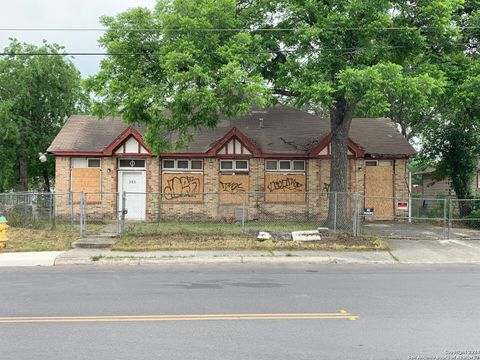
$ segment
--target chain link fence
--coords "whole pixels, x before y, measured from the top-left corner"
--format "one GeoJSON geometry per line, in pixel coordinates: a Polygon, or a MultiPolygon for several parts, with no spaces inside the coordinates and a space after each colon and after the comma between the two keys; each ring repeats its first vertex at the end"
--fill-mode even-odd
{"type": "Polygon", "coordinates": [[[364,233],[380,235],[385,238],[402,239],[437,240],[460,239],[480,239],[480,199],[458,199],[448,196],[428,197],[410,196],[406,195],[394,197],[364,197],[364,211],[362,219],[364,233]]]}
{"type": "Polygon", "coordinates": [[[292,231],[314,231],[322,227],[326,227],[335,232],[344,232],[353,235],[359,235],[359,226],[360,202],[358,194],[352,193],[288,192],[277,194],[262,192],[242,192],[238,193],[220,192],[191,192],[187,193],[122,193],[120,229],[141,234],[162,234],[166,231],[175,231],[180,234],[187,232],[195,232],[195,226],[200,229],[210,226],[217,233],[228,232],[258,236],[261,231],[272,234],[277,238],[290,238],[292,231]]]}
{"type": "Polygon", "coordinates": [[[480,239],[480,199],[459,199],[448,197],[429,198],[408,196],[384,197],[370,197],[357,193],[293,192],[276,193],[262,192],[144,193],[49,193],[26,192],[22,193],[0,193],[0,216],[5,216],[13,227],[53,230],[60,227],[76,233],[81,237],[103,233],[117,233],[132,232],[144,234],[161,234],[167,231],[178,234],[193,233],[205,228],[212,228],[212,236],[220,233],[245,234],[257,237],[260,232],[273,233],[277,238],[288,237],[294,231],[311,231],[324,227],[334,232],[345,233],[355,236],[362,234],[373,234],[388,238],[435,239],[480,239]]]}

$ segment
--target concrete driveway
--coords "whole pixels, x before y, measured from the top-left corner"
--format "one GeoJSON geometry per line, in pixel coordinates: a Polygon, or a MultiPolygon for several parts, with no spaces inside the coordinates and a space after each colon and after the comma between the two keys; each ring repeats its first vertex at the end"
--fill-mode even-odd
{"type": "Polygon", "coordinates": [[[441,263],[445,264],[462,263],[480,263],[480,241],[476,240],[460,240],[456,239],[452,240],[400,240],[388,239],[387,241],[391,249],[391,254],[398,262],[405,264],[428,264],[441,263]]]}
{"type": "Polygon", "coordinates": [[[480,230],[455,227],[451,229],[449,233],[447,227],[442,224],[422,223],[394,222],[366,222],[361,225],[363,231],[369,234],[375,234],[387,239],[411,239],[426,240],[463,239],[480,240],[480,230]]]}

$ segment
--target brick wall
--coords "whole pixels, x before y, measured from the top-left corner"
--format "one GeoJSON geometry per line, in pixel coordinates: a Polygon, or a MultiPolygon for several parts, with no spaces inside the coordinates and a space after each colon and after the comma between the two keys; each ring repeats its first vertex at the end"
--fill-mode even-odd
{"type": "MultiPolygon", "coordinates": [[[[325,219],[328,212],[328,197],[324,193],[329,190],[330,180],[330,159],[310,159],[305,162],[306,168],[305,189],[308,193],[304,201],[296,202],[265,202],[265,162],[263,158],[252,158],[249,162],[249,194],[244,202],[226,203],[219,200],[219,160],[214,158],[204,158],[203,187],[202,191],[206,193],[199,203],[190,201],[186,198],[173,202],[161,197],[162,185],[161,159],[153,157],[146,159],[147,176],[147,220],[157,220],[164,218],[217,220],[222,219],[226,220],[239,218],[244,203],[248,205],[248,219],[281,218],[286,216],[301,219],[325,219]]],[[[117,159],[113,157],[103,157],[102,162],[101,174],[102,180],[102,201],[97,204],[87,204],[92,215],[97,213],[99,217],[112,220],[116,218],[117,203],[117,159]]],[[[365,168],[363,159],[350,159],[348,167],[348,188],[350,192],[358,192],[363,195],[365,190],[364,178],[365,168]]],[[[57,156],[56,165],[56,187],[57,193],[68,193],[70,189],[70,157],[57,156]]],[[[407,163],[405,159],[395,160],[394,186],[396,195],[408,194],[408,180],[407,163]]],[[[57,202],[57,214],[70,214],[71,209],[67,195],[57,202]]]]}
{"type": "Polygon", "coordinates": [[[55,163],[55,188],[56,196],[55,200],[56,214],[57,217],[64,218],[71,216],[70,195],[66,193],[70,193],[70,157],[66,156],[56,156],[55,163]]]}

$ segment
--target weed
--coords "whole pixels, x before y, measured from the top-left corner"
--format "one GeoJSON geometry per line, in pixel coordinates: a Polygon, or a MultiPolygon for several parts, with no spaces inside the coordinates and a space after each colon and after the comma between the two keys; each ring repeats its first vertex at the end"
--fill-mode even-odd
{"type": "Polygon", "coordinates": [[[95,262],[100,260],[105,257],[102,255],[95,255],[90,257],[91,261],[95,262]]]}

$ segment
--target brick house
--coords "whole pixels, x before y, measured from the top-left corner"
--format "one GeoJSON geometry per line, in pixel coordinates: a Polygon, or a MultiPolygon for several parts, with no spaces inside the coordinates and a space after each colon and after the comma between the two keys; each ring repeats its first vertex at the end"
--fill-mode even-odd
{"type": "MultiPolygon", "coordinates": [[[[453,189],[451,185],[451,179],[447,177],[447,178],[440,180],[436,180],[434,177],[434,173],[436,169],[432,167],[428,167],[428,168],[422,171],[414,173],[419,179],[419,183],[414,188],[415,193],[424,197],[432,198],[436,197],[453,196],[455,195],[455,191],[453,189]]],[[[477,193],[480,189],[480,162],[477,166],[477,170],[476,175],[472,181],[470,185],[470,189],[472,193],[477,193]]]]}
{"type": "MultiPolygon", "coordinates": [[[[154,156],[142,137],[146,129],[141,126],[130,126],[115,117],[99,120],[92,116],[76,115],[70,117],[47,151],[56,155],[56,176],[55,187],[57,193],[75,192],[74,201],[79,201],[79,192],[87,192],[86,201],[107,218],[114,218],[117,209],[121,207],[121,199],[105,194],[127,192],[127,218],[134,220],[158,218],[161,210],[162,216],[193,216],[214,219],[237,216],[239,207],[248,208],[248,219],[256,219],[266,214],[280,215],[286,211],[315,218],[325,216],[328,208],[328,199],[324,193],[329,191],[330,177],[330,121],[290,107],[278,106],[270,109],[253,111],[248,115],[240,118],[224,120],[214,129],[206,129],[196,134],[195,139],[186,149],[154,156]]],[[[387,118],[353,119],[348,144],[348,191],[361,193],[364,207],[373,207],[379,219],[393,217],[395,210],[394,197],[408,196],[409,191],[407,161],[416,152],[387,118]],[[381,200],[368,197],[384,197],[381,200]]],[[[68,203],[57,202],[57,212],[67,212],[68,203]]]]}

